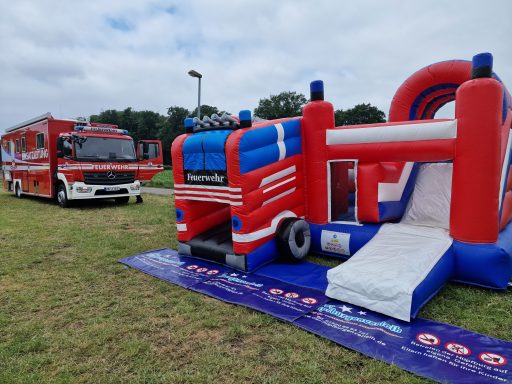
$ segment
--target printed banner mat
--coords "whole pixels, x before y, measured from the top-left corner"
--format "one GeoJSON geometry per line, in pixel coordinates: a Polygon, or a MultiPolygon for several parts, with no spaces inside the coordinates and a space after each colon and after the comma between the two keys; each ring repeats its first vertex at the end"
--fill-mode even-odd
{"type": "Polygon", "coordinates": [[[417,319],[409,323],[394,319],[353,305],[330,299],[320,290],[311,287],[323,287],[326,283],[321,281],[303,287],[304,274],[309,267],[317,279],[325,278],[327,267],[309,263],[289,265],[271,265],[253,273],[244,273],[228,267],[181,255],[171,249],[158,249],[122,259],[121,263],[153,276],[188,289],[211,296],[223,301],[252,308],[275,317],[348,348],[368,356],[397,366],[412,373],[441,382],[460,383],[512,383],[512,343],[472,332],[458,327],[429,320],[417,319]],[[298,272],[294,278],[293,269],[298,272]]]}

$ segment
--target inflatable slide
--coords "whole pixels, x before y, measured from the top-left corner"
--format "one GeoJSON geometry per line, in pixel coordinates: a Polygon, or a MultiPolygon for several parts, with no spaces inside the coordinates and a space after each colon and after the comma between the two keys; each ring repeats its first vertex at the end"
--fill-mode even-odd
{"type": "Polygon", "coordinates": [[[348,260],[328,272],[327,296],[403,320],[408,321],[450,280],[495,289],[506,289],[512,274],[512,184],[510,150],[511,96],[492,68],[492,55],[484,53],[475,56],[472,61],[453,60],[433,64],[416,72],[400,86],[392,101],[387,123],[336,127],[334,123],[334,107],[324,99],[323,81],[312,81],[310,100],[299,117],[267,121],[253,121],[250,111],[241,111],[238,117],[223,115],[185,121],[187,133],[173,141],[172,151],[179,253],[219,263],[243,271],[254,271],[278,259],[299,263],[309,252],[348,260]],[[455,119],[435,119],[435,113],[451,100],[455,102],[455,119]]]}

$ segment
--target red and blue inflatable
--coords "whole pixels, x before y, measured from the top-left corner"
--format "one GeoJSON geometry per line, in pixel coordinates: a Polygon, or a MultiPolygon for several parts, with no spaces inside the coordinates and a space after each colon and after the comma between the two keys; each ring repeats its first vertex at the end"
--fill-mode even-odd
{"type": "Polygon", "coordinates": [[[510,155],[511,96],[492,68],[492,55],[485,53],[474,56],[472,61],[453,60],[433,64],[416,72],[401,85],[393,98],[388,123],[335,127],[333,105],[325,100],[323,81],[311,82],[311,99],[301,117],[253,122],[250,111],[241,111],[238,118],[224,115],[185,121],[187,133],[178,137],[172,145],[179,252],[223,264],[244,271],[252,271],[281,257],[295,260],[303,258],[310,252],[349,260],[328,272],[328,296],[407,321],[450,280],[496,289],[506,289],[512,274],[512,180],[510,155]],[[435,119],[435,114],[442,106],[455,100],[455,119],[435,119]]]}

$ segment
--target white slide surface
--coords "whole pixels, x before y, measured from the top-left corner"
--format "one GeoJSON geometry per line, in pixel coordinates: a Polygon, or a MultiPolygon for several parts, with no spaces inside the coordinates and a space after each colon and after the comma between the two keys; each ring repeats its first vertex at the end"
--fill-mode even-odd
{"type": "Polygon", "coordinates": [[[346,262],[328,271],[327,275],[328,281],[326,296],[378,312],[405,321],[410,321],[413,293],[417,287],[451,246],[452,240],[446,229],[398,223],[400,224],[384,224],[374,238],[363,247],[346,262]]]}

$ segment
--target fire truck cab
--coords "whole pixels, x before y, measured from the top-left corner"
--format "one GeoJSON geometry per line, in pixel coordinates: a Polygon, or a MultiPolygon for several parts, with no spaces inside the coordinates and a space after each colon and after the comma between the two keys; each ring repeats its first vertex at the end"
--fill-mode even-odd
{"type": "Polygon", "coordinates": [[[141,181],[149,181],[156,174],[163,171],[163,161],[160,141],[150,140],[139,141],[136,146],[127,131],[119,129],[116,125],[92,123],[79,120],[60,120],[53,118],[51,114],[47,113],[7,129],[6,134],[1,137],[2,165],[4,184],[4,189],[9,192],[13,192],[16,196],[31,195],[57,199],[60,206],[67,207],[72,200],[113,198],[119,203],[127,203],[131,196],[140,196],[141,181]]]}

